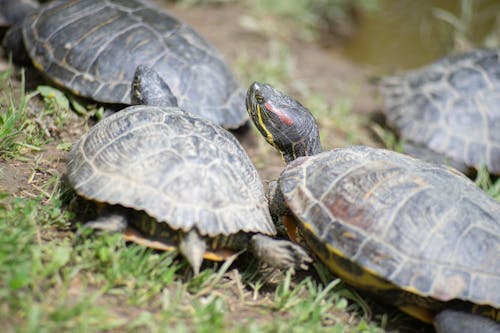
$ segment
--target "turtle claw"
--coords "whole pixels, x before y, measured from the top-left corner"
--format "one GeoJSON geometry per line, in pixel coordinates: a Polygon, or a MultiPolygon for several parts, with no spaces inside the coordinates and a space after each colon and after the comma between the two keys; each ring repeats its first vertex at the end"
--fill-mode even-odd
{"type": "Polygon", "coordinates": [[[271,237],[260,234],[257,234],[252,237],[250,250],[263,262],[273,267],[280,269],[300,269],[307,270],[309,264],[313,261],[307,253],[302,247],[290,241],[286,240],[275,239],[271,237]]]}

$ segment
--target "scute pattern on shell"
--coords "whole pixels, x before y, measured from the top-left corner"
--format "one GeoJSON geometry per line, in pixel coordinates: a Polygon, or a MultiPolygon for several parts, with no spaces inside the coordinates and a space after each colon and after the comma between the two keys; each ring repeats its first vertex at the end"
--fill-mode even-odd
{"type": "Polygon", "coordinates": [[[169,86],[183,109],[230,128],[238,127],[248,119],[244,104],[244,92],[218,52],[189,26],[164,12],[145,1],[135,0],[122,1],[118,0],[74,0],[70,1],[55,1],[43,6],[24,22],[23,32],[25,45],[35,65],[54,81],[78,94],[101,102],[130,104],[130,87],[136,67],[140,65],[146,65],[158,72],[169,86]]]}
{"type": "Polygon", "coordinates": [[[389,124],[397,130],[404,139],[427,147],[450,158],[476,168],[486,165],[491,173],[500,174],[500,50],[479,50],[446,58],[425,67],[382,80],[381,90],[385,100],[384,110],[389,124]]]}
{"type": "Polygon", "coordinates": [[[131,106],[101,121],[76,143],[72,149],[68,166],[68,180],[78,194],[89,199],[110,204],[117,204],[145,212],[160,222],[167,222],[172,228],[187,231],[195,227],[204,235],[227,235],[242,231],[274,235],[276,231],[270,217],[262,183],[256,170],[243,148],[231,133],[210,122],[187,113],[178,108],[159,108],[147,106],[131,106]]]}
{"type": "Polygon", "coordinates": [[[316,240],[330,245],[361,266],[370,270],[389,281],[405,289],[442,300],[458,299],[500,307],[500,203],[479,189],[468,179],[452,169],[424,162],[392,151],[362,147],[353,147],[346,149],[337,149],[306,158],[300,158],[289,164],[280,178],[280,185],[286,201],[293,212],[315,234],[316,240]]]}

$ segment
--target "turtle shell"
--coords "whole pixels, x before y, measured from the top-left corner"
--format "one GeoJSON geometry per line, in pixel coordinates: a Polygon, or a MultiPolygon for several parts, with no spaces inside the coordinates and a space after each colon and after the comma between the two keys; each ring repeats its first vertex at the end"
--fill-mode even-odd
{"type": "Polygon", "coordinates": [[[131,106],[101,121],[76,143],[71,151],[68,166],[68,181],[79,195],[98,202],[122,206],[144,212],[160,223],[167,223],[170,228],[187,232],[195,227],[202,236],[230,235],[240,232],[258,233],[274,235],[276,231],[270,217],[262,184],[258,174],[249,157],[233,135],[217,125],[176,108],[160,108],[149,106],[131,106]]]}
{"type": "MultiPolygon", "coordinates": [[[[304,236],[311,248],[318,249],[317,244],[323,244],[329,253],[318,253],[327,262],[334,255],[347,260],[362,271],[411,293],[441,301],[458,300],[499,307],[500,301],[500,204],[464,176],[449,168],[428,163],[391,151],[366,147],[354,147],[329,151],[309,157],[299,158],[288,165],[280,177],[279,184],[288,205],[297,218],[299,226],[310,239],[304,236]]],[[[368,279],[363,280],[360,273],[359,279],[355,276],[354,283],[366,288],[377,292],[378,284],[368,279]]],[[[330,267],[336,266],[329,262],[325,263],[330,267]]],[[[341,267],[336,267],[342,277],[341,267]]]]}
{"type": "Polygon", "coordinates": [[[243,124],[248,118],[244,105],[244,92],[216,49],[207,42],[189,26],[143,0],[74,0],[49,2],[23,21],[23,37],[25,46],[35,66],[55,82],[77,94],[100,102],[130,104],[131,100],[130,88],[135,69],[139,65],[145,65],[156,70],[169,86],[176,97],[181,108],[229,128],[236,128],[243,124]]]}
{"type": "Polygon", "coordinates": [[[448,57],[420,69],[382,80],[381,91],[385,98],[384,110],[389,125],[397,130],[404,140],[423,146],[452,160],[476,168],[486,166],[491,173],[500,175],[500,50],[481,49],[462,54],[448,57]]]}

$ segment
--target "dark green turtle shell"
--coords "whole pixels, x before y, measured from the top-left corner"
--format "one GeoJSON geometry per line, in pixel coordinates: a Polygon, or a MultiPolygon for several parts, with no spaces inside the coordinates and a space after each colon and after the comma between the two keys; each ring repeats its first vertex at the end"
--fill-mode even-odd
{"type": "Polygon", "coordinates": [[[445,58],[425,67],[382,80],[381,89],[385,99],[384,109],[389,125],[395,128],[404,140],[427,148],[444,156],[451,161],[456,161],[470,167],[478,168],[484,165],[494,174],[500,174],[500,50],[479,49],[466,53],[445,58]]]}
{"type": "MultiPolygon", "coordinates": [[[[319,255],[342,276],[341,268],[327,261],[339,256],[361,269],[351,271],[355,283],[362,286],[365,281],[357,273],[366,272],[397,287],[419,296],[428,296],[438,301],[460,300],[500,308],[500,203],[478,188],[468,179],[452,169],[428,163],[391,151],[366,147],[354,147],[324,152],[313,156],[299,158],[288,164],[278,181],[288,206],[297,218],[309,246],[317,252],[328,251],[319,255]]],[[[364,285],[373,292],[377,292],[378,284],[364,285]]]]}
{"type": "Polygon", "coordinates": [[[232,134],[207,120],[191,115],[178,108],[161,108],[149,106],[131,106],[102,120],[74,145],[70,154],[68,166],[68,181],[79,195],[97,202],[121,206],[144,212],[160,223],[167,223],[170,228],[187,232],[195,227],[202,236],[232,235],[239,232],[258,233],[273,235],[277,233],[270,217],[262,183],[256,170],[246,152],[232,134]]]}
{"type": "Polygon", "coordinates": [[[244,105],[244,92],[216,49],[207,42],[189,26],[143,0],[74,0],[70,1],[54,1],[42,6],[33,14],[27,17],[23,24],[23,37],[25,46],[35,66],[55,82],[79,95],[101,102],[131,104],[130,88],[135,69],[139,65],[145,65],[156,70],[169,86],[176,97],[181,108],[192,113],[229,128],[236,128],[243,124],[248,118],[244,105]]]}

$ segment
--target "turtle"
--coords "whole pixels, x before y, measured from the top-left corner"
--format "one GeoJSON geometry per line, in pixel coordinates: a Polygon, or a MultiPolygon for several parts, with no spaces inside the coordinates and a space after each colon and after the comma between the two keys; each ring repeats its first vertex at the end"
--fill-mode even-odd
{"type": "Polygon", "coordinates": [[[18,22],[38,7],[38,3],[33,0],[2,0],[0,3],[0,27],[9,27],[18,22]]]}
{"type": "Polygon", "coordinates": [[[295,99],[265,83],[254,82],[247,91],[246,104],[250,117],[264,138],[282,154],[286,165],[277,182],[270,186],[270,202],[271,216],[284,224],[292,240],[303,242],[333,273],[352,285],[398,307],[405,312],[425,322],[434,324],[438,332],[500,332],[500,311],[500,203],[479,188],[467,177],[453,168],[424,161],[390,150],[365,146],[355,146],[323,151],[320,141],[318,127],[312,113],[295,99]]]}
{"type": "Polygon", "coordinates": [[[470,168],[477,169],[485,166],[491,174],[500,175],[500,49],[476,49],[468,52],[452,55],[441,59],[429,65],[398,75],[391,76],[381,79],[379,85],[384,101],[383,111],[388,125],[395,129],[404,142],[404,151],[417,157],[440,163],[446,163],[465,173],[470,168]]]}
{"type": "Polygon", "coordinates": [[[244,108],[244,91],[216,48],[211,45],[190,26],[145,0],[105,0],[101,1],[87,0],[72,0],[68,1],[53,1],[43,5],[26,17],[7,34],[4,43],[7,49],[16,49],[21,40],[32,64],[51,81],[75,94],[103,103],[131,105],[130,83],[138,65],[146,65],[159,73],[177,99],[182,109],[210,120],[229,129],[239,128],[248,122],[248,116],[244,108]]]}
{"type": "Polygon", "coordinates": [[[169,106],[168,100],[161,106],[147,104],[164,91],[155,86],[161,79],[153,69],[138,67],[132,88],[137,99],[145,105],[130,106],[105,118],[94,126],[71,149],[67,166],[67,180],[79,196],[99,204],[101,213],[96,219],[85,223],[83,227],[102,231],[123,232],[125,239],[157,249],[168,250],[178,249],[191,265],[194,274],[198,276],[203,258],[219,261],[240,250],[249,250],[266,265],[281,269],[306,269],[311,259],[300,246],[288,240],[273,238],[277,231],[271,219],[262,183],[258,173],[244,149],[230,132],[208,120],[192,114],[175,105],[169,106]]]}

